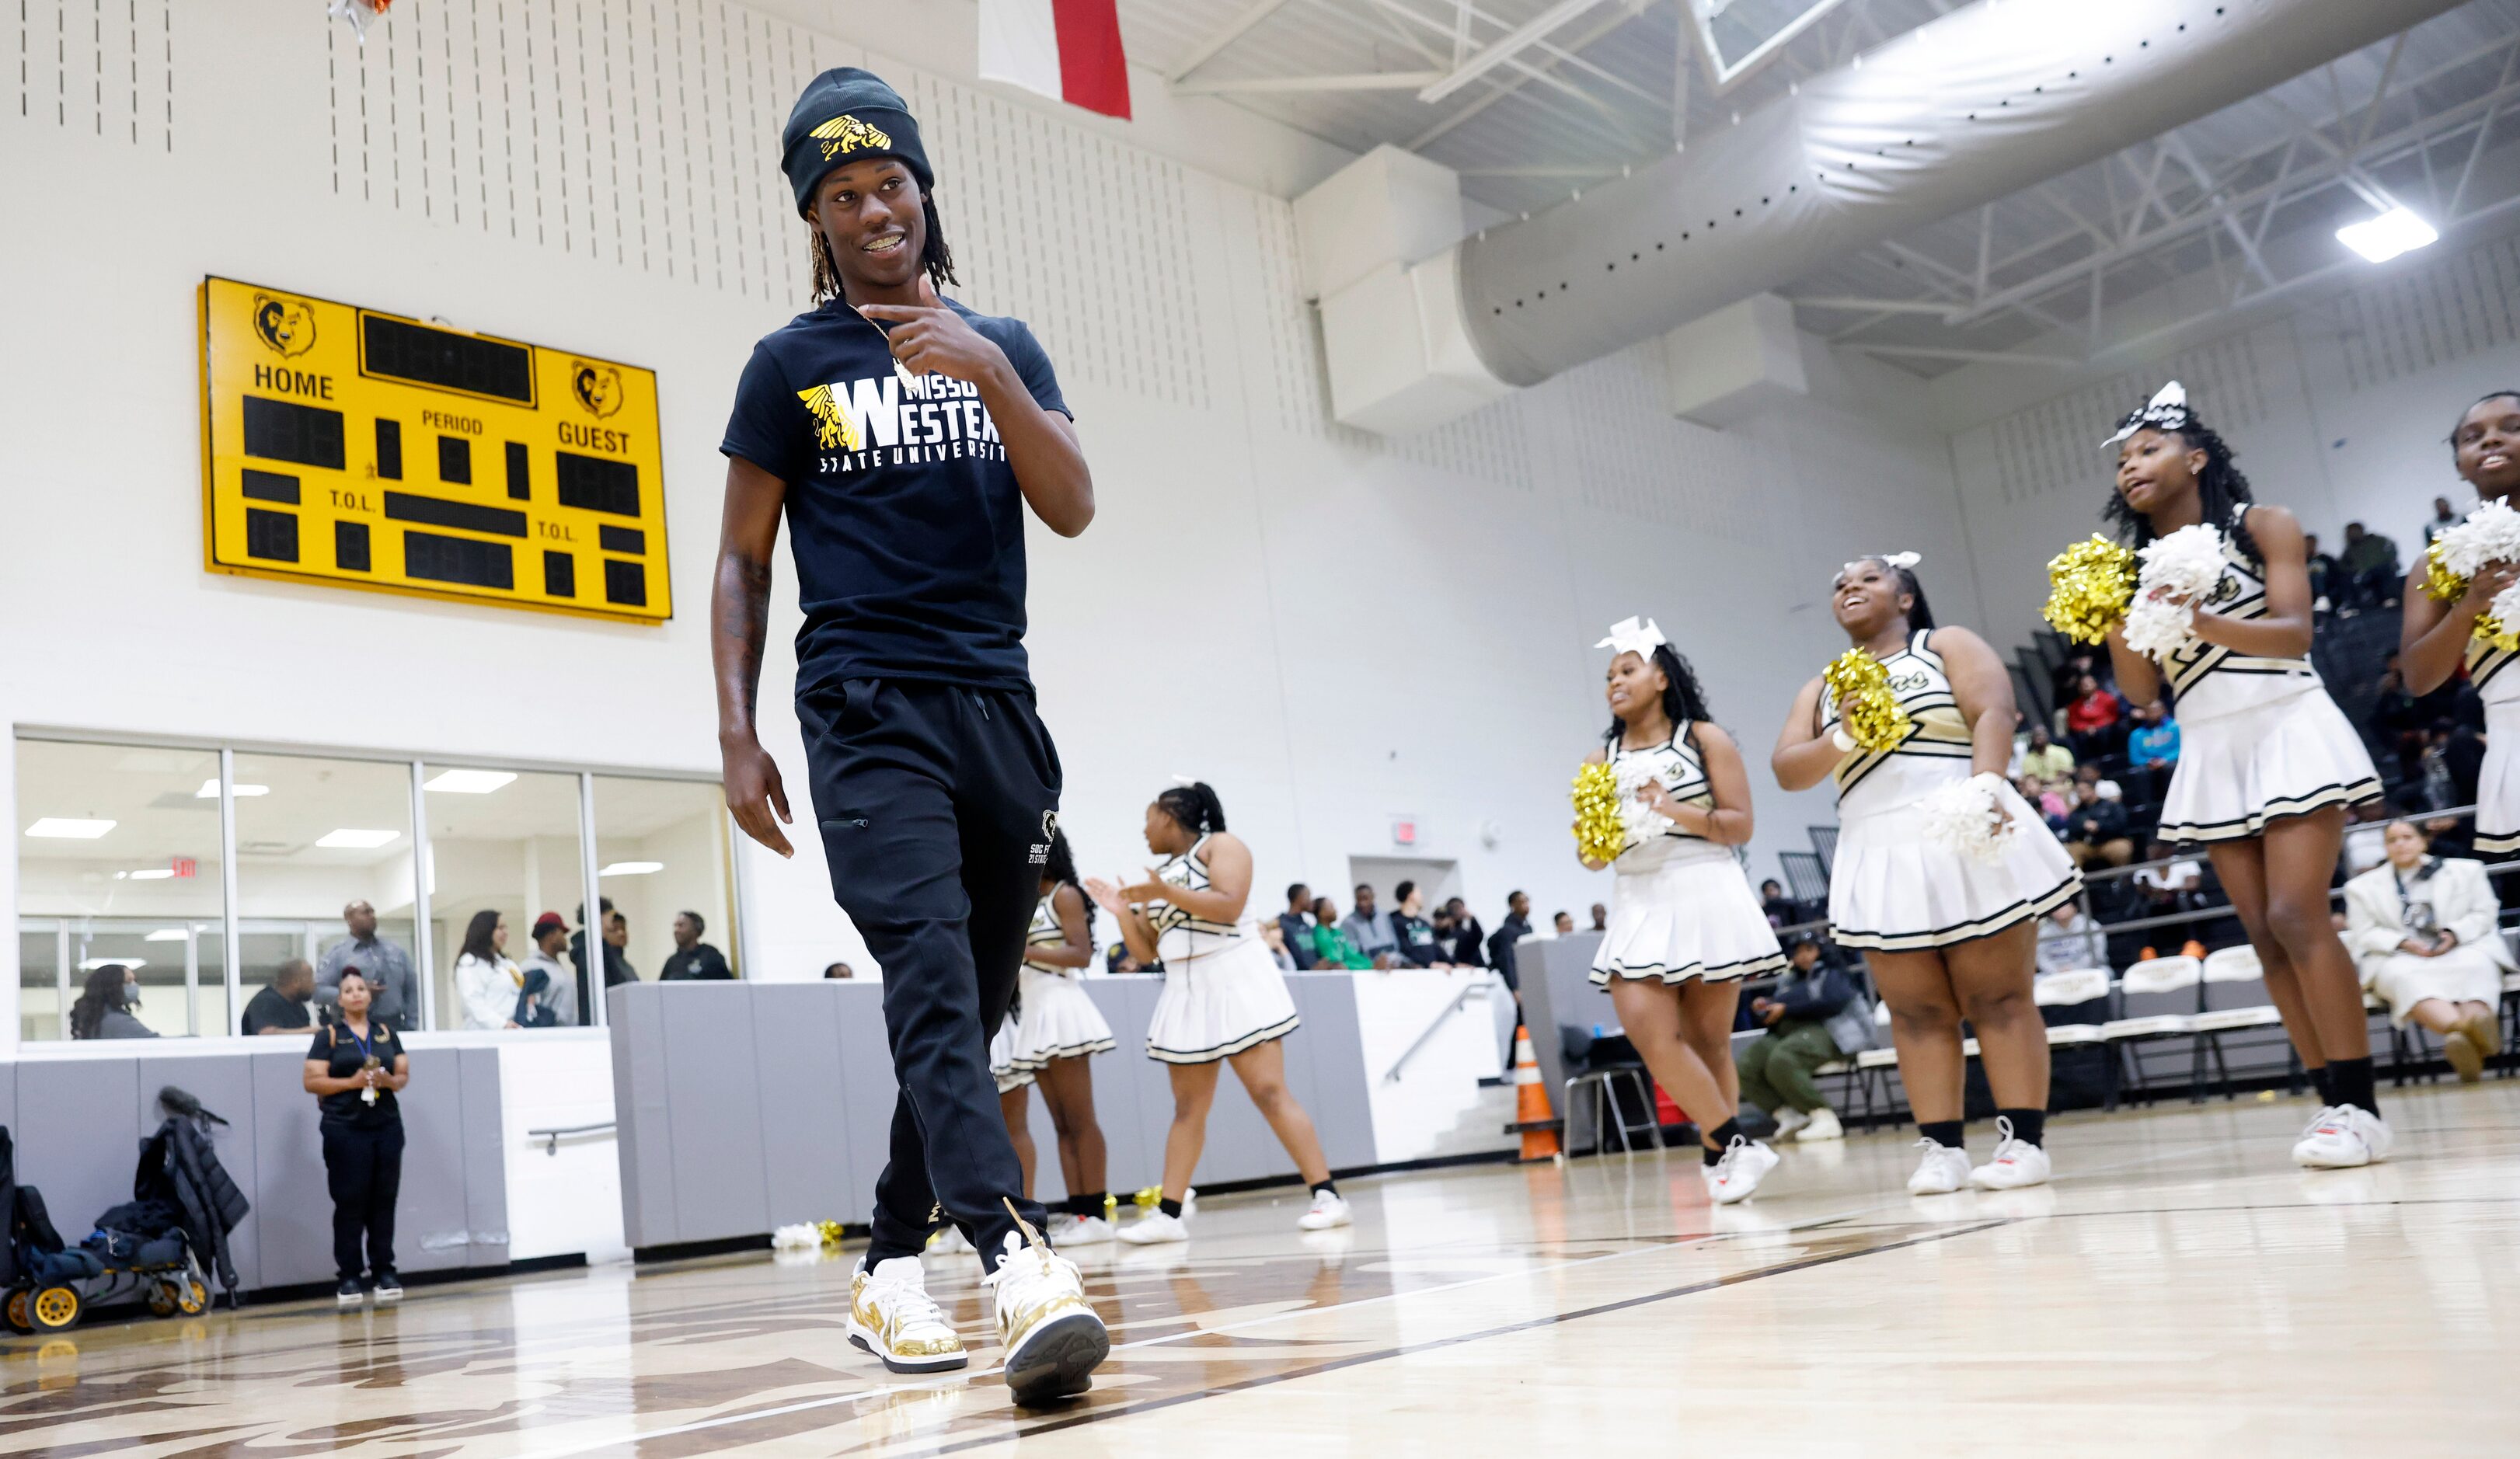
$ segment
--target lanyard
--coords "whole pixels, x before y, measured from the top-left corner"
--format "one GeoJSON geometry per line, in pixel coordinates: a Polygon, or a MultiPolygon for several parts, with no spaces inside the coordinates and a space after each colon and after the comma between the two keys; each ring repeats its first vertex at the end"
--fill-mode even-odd
{"type": "Polygon", "coordinates": [[[364,1039],[354,1031],[349,1031],[345,1020],[342,1027],[350,1032],[355,1044],[360,1050],[364,1060],[374,1059],[375,1055],[373,1051],[374,1024],[371,1022],[371,1034],[364,1039]]]}

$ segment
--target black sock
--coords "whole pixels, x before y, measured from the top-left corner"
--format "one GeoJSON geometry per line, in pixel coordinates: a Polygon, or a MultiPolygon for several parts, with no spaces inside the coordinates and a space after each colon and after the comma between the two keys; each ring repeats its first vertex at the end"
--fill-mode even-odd
{"type": "Polygon", "coordinates": [[[1310,1193],[1317,1196],[1326,1193],[1335,1196],[1337,1192],[1334,1180],[1327,1177],[1323,1181],[1314,1183],[1309,1187],[1310,1193]]]}
{"type": "Polygon", "coordinates": [[[1065,1211],[1074,1216],[1099,1218],[1104,1215],[1107,1192],[1098,1191],[1089,1193],[1071,1196],[1065,1204],[1065,1211]]]}
{"type": "Polygon", "coordinates": [[[2043,1146],[2045,1111],[2019,1108],[1998,1109],[1999,1118],[2010,1121],[2013,1137],[2035,1146],[2043,1146]]]}
{"type": "Polygon", "coordinates": [[[1167,1198],[1158,1200],[1158,1208],[1161,1214],[1168,1216],[1178,1217],[1182,1215],[1183,1207],[1180,1201],[1167,1198]]]}
{"type": "Polygon", "coordinates": [[[1737,1117],[1727,1120],[1722,1126],[1706,1132],[1713,1145],[1703,1148],[1703,1165],[1710,1167],[1719,1164],[1733,1138],[1740,1134],[1737,1117]]]}
{"type": "Polygon", "coordinates": [[[2335,1102],[2332,1092],[2328,1067],[2324,1065],[2308,1070],[2308,1076],[2322,1106],[2329,1106],[2335,1102]]]}
{"type": "Polygon", "coordinates": [[[1918,1127],[1920,1134],[1940,1145],[1951,1148],[1964,1148],[1964,1121],[1954,1120],[1938,1122],[1919,1122],[1918,1127]]]}
{"type": "Polygon", "coordinates": [[[2338,1105],[2352,1105],[2373,1115],[2378,1116],[2372,1059],[2366,1056],[2359,1059],[2336,1059],[2328,1062],[2329,1102],[2338,1105]]]}

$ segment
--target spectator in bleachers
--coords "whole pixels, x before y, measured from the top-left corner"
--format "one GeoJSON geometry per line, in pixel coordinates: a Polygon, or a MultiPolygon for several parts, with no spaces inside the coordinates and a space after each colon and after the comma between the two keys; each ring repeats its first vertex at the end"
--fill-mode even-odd
{"type": "Polygon", "coordinates": [[[1508,895],[1508,911],[1497,932],[1490,936],[1487,947],[1489,965],[1497,970],[1509,989],[1518,992],[1519,983],[1515,948],[1520,940],[1531,935],[1533,930],[1530,920],[1530,901],[1527,893],[1517,890],[1508,895]]]}
{"type": "Polygon", "coordinates": [[[2444,859],[2476,859],[2477,854],[2473,844],[2473,818],[2457,816],[2434,817],[2424,821],[2423,827],[2432,847],[2433,854],[2444,859]]]}
{"type": "Polygon", "coordinates": [[[2398,601],[2400,572],[2398,548],[2392,539],[2367,531],[2361,521],[2346,523],[2344,551],[2336,558],[2344,577],[2339,607],[2359,609],[2394,606],[2398,601]]]}
{"type": "Polygon", "coordinates": [[[2370,724],[2383,744],[2395,752],[2401,779],[2418,782],[2422,774],[2422,755],[2429,742],[2430,726],[2452,715],[2457,700],[2458,682],[2453,676],[2423,695],[2415,695],[2407,684],[2401,654],[2391,653],[2379,684],[2370,716],[2370,724]]]}
{"type": "Polygon", "coordinates": [[[1389,913],[1377,908],[1375,890],[1370,884],[1358,884],[1354,889],[1354,909],[1340,925],[1355,949],[1367,957],[1375,968],[1387,968],[1399,960],[1399,946],[1389,913]]]}
{"type": "Polygon", "coordinates": [[[2077,864],[2087,871],[2128,864],[2134,859],[2135,847],[2129,829],[2128,818],[2114,780],[2080,784],[2077,804],[2067,814],[2066,849],[2077,864]]]}
{"type": "Polygon", "coordinates": [[[308,1006],[315,994],[315,973],[303,958],[289,958],[278,967],[271,982],[249,999],[241,1017],[241,1033],[247,1036],[284,1036],[301,1034],[312,1026],[313,1019],[308,1006]]]}
{"type": "Polygon", "coordinates": [[[1334,903],[1328,897],[1320,897],[1314,902],[1311,933],[1318,968],[1332,970],[1369,970],[1377,966],[1375,960],[1365,955],[1356,947],[1338,921],[1334,903]]]}
{"type": "Polygon", "coordinates": [[[658,981],[730,981],[734,976],[721,951],[700,940],[705,930],[705,918],[695,909],[677,913],[672,925],[672,937],[676,951],[667,956],[658,981]]]}
{"type": "Polygon", "coordinates": [[[1396,885],[1394,894],[1398,904],[1391,916],[1400,961],[1415,967],[1451,967],[1451,961],[1431,923],[1422,913],[1422,897],[1415,881],[1404,880],[1396,885]]]}
{"type": "Polygon", "coordinates": [[[2334,556],[2320,551],[2316,533],[2305,533],[2306,567],[2313,597],[2314,615],[2323,616],[2333,612],[2335,591],[2342,583],[2342,574],[2334,556]]]}
{"type": "Polygon", "coordinates": [[[1605,933],[1607,929],[1607,908],[1605,904],[1596,903],[1591,906],[1592,931],[1605,933]]]}
{"type": "Polygon", "coordinates": [[[2480,782],[2487,746],[2485,736],[2463,717],[2452,721],[2443,751],[2443,760],[2450,778],[2451,808],[2475,805],[2479,798],[2480,782]]]}
{"type": "Polygon", "coordinates": [[[1288,885],[1286,908],[1276,919],[1282,944],[1296,970],[1309,971],[1319,962],[1312,933],[1313,925],[1309,913],[1312,898],[1308,885],[1298,882],[1288,885]]]}
{"type": "MultiPolygon", "coordinates": [[[[2193,859],[2172,859],[2173,847],[2157,840],[2149,848],[2147,860],[2155,863],[2137,870],[2131,879],[2143,900],[2138,914],[2144,917],[2164,916],[2198,908],[2203,903],[2203,866],[2193,859]]],[[[2148,943],[2157,946],[2182,945],[2193,940],[2193,923],[2166,923],[2144,934],[2148,943]]]]}
{"type": "Polygon", "coordinates": [[[2181,739],[2179,726],[2161,702],[2155,701],[2136,711],[2134,727],[2129,733],[2127,749],[2130,765],[2146,804],[2159,803],[2179,756],[2181,739]]]}
{"type": "Polygon", "coordinates": [[[2481,862],[2434,857],[2422,828],[2401,818],[2386,825],[2386,862],[2350,880],[2345,890],[2349,940],[2367,989],[2388,1002],[2394,1024],[2413,1022],[2443,1038],[2444,1056],[2464,1083],[2480,1079],[2483,1062],[2501,1051],[2498,1011],[2503,974],[2514,966],[2498,929],[2499,908],[2481,862]]]}
{"type": "MultiPolygon", "coordinates": [[[[1302,971],[1286,939],[1282,921],[1275,919],[1262,919],[1258,924],[1260,938],[1281,972],[1302,971]]],[[[1304,941],[1308,951],[1310,941],[1308,936],[1304,941]]]]}
{"type": "Polygon", "coordinates": [[[1485,954],[1486,934],[1480,923],[1468,909],[1463,899],[1456,897],[1447,902],[1445,909],[1450,921],[1452,960],[1459,965],[1473,967],[1490,965],[1485,954]]]}
{"type": "Polygon", "coordinates": [[[1785,897],[1783,888],[1779,882],[1772,878],[1762,881],[1759,889],[1763,911],[1774,928],[1790,925],[1800,920],[1800,912],[1796,905],[1785,897]]]}
{"type": "Polygon", "coordinates": [[[2110,967],[2101,926],[2083,908],[2078,900],[2061,904],[2049,913],[2036,945],[2036,969],[2039,974],[2110,967]]]}
{"type": "Polygon", "coordinates": [[[2018,789],[2023,797],[2040,815],[2049,830],[2061,840],[2065,838],[2068,828],[2067,816],[2072,806],[2056,783],[2045,782],[2036,776],[2024,774],[2018,783],[2018,789]]]}
{"type": "Polygon", "coordinates": [[[2074,754],[2079,763],[2096,762],[2116,753],[2124,736],[2125,703],[2115,691],[2103,687],[2094,675],[2085,674],[2077,683],[2075,696],[2066,707],[2067,722],[2074,754]]]}
{"type": "Polygon", "coordinates": [[[2453,512],[2450,500],[2446,497],[2437,496],[2434,501],[2434,517],[2424,525],[2421,536],[2424,544],[2427,548],[2444,533],[2460,522],[2462,517],[2453,512]]]}
{"type": "Polygon", "coordinates": [[[1552,930],[1555,935],[1560,937],[1573,935],[1576,929],[1571,911],[1559,910],[1552,915],[1552,930]]]}
{"type": "Polygon", "coordinates": [[[82,994],[72,1004],[69,1017],[71,1038],[77,1039],[154,1039],[159,1037],[130,1010],[139,1002],[137,972],[120,963],[108,963],[92,970],[85,981],[82,994]]]}
{"type": "Polygon", "coordinates": [[[1819,1068],[1871,1045],[1871,1011],[1846,971],[1822,959],[1818,942],[1805,938],[1794,943],[1772,995],[1753,998],[1749,1014],[1767,1029],[1735,1055],[1741,1102],[1766,1110],[1776,1121],[1778,1138],[1820,1141],[1843,1138],[1843,1126],[1814,1079],[1819,1068]]]}
{"type": "Polygon", "coordinates": [[[2428,730],[2425,746],[2419,761],[2420,772],[2418,785],[2411,798],[2418,808],[2447,811],[2461,803],[2456,796],[2455,779],[2448,754],[2452,734],[2451,721],[2436,721],[2428,730]]]}
{"type": "Polygon", "coordinates": [[[2029,730],[2029,743],[2022,755],[2022,774],[2045,782],[2070,777],[2076,764],[2076,756],[2063,746],[2054,743],[2047,725],[2034,723],[2029,730]]]}

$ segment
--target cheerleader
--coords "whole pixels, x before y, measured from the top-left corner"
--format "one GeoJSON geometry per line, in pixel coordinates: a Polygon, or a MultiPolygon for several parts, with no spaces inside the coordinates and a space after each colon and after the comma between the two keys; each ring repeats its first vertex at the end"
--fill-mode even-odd
{"type": "Polygon", "coordinates": [[[1161,961],[1165,980],[1147,1037],[1148,1057],[1167,1063],[1176,1105],[1166,1146],[1158,1210],[1117,1231],[1118,1239],[1138,1245],[1187,1240],[1182,1207],[1201,1152],[1221,1064],[1229,1064],[1294,1162],[1312,1193],[1311,1207],[1296,1222],[1307,1231],[1347,1225],[1352,1217],[1331,1177],[1313,1124],[1286,1084],[1282,1040],[1300,1021],[1282,976],[1245,915],[1253,866],[1247,846],[1226,831],[1222,805],[1207,784],[1194,783],[1166,790],[1148,808],[1144,836],[1150,850],[1167,858],[1143,883],[1124,887],[1089,878],[1084,890],[1117,919],[1130,953],[1143,963],[1161,961]]]}
{"type": "Polygon", "coordinates": [[[2008,675],[1989,644],[1967,629],[1935,626],[1908,553],[1846,563],[1832,587],[1832,611],[1853,643],[1879,660],[1911,728],[1899,744],[1881,751],[1842,745],[1835,736],[1842,711],[1815,678],[1799,693],[1776,748],[1772,766],[1781,787],[1797,791],[1835,777],[1841,824],[1830,883],[1829,913],[1835,942],[1868,951],[1868,971],[1891,1013],[1898,1067],[1919,1127],[1922,1158],[1907,1188],[1916,1196],[2037,1185],[2051,1173],[2043,1136],[2049,1074],[2048,1041],[2032,994],[2037,919],[2080,892],[2081,872],[2004,777],[2016,715],[2008,675]],[[1932,794],[1974,777],[2014,828],[1992,861],[1966,855],[1929,834],[1923,806],[1932,794]],[[1963,1143],[1964,1018],[1974,1033],[1999,1109],[1999,1142],[1991,1162],[1971,1170],[1963,1143]]]}
{"type": "Polygon", "coordinates": [[[1740,978],[1780,968],[1786,961],[1732,849],[1749,840],[1753,827],[1746,775],[1734,741],[1708,718],[1704,695],[1691,670],[1651,621],[1629,618],[1596,646],[1613,649],[1605,692],[1614,721],[1587,764],[1608,763],[1618,775],[1626,843],[1612,863],[1579,856],[1588,869],[1616,866],[1615,891],[1590,978],[1610,994],[1622,1027],[1657,1082],[1676,1097],[1700,1127],[1706,1187],[1715,1203],[1729,1205],[1748,1198],[1779,1159],[1769,1146],[1739,1133],[1738,1080],[1731,1044],[1740,978]]]}
{"type": "MultiPolygon", "coordinates": [[[[2477,619],[2490,611],[2494,598],[2520,578],[2520,563],[2492,563],[2481,569],[2458,601],[2444,604],[2423,592],[2427,561],[2418,556],[2403,596],[2402,665],[2409,694],[2427,694],[2449,681],[2462,664],[2481,698],[2487,719],[2486,752],[2479,777],[2473,845],[2477,853],[2503,856],[2520,850],[2520,672],[2504,672],[2516,655],[2471,636],[2477,619]]],[[[2455,468],[2484,501],[2508,501],[2520,485],[2520,391],[2498,391],[2478,401],[2462,416],[2452,437],[2455,468]]]]}
{"type": "MultiPolygon", "coordinates": [[[[1010,1015],[1010,1062],[1028,1071],[1053,1120],[1063,1177],[1070,1196],[1052,1221],[1054,1245],[1108,1242],[1113,1230],[1104,1216],[1107,1193],[1105,1141],[1096,1115],[1090,1058],[1116,1046],[1111,1029],[1077,978],[1095,957],[1091,908],[1079,884],[1070,849],[1062,830],[1053,832],[1019,979],[1017,1010],[1010,1015]]],[[[1025,1097],[1020,1086],[1001,1098],[1025,1168],[1027,1194],[1031,1186],[1032,1141],[1023,1124],[1025,1097]]]]}
{"type": "Polygon", "coordinates": [[[2329,883],[2338,863],[2346,806],[2377,797],[2381,786],[2366,750],[2307,659],[2315,632],[2303,532],[2288,509],[2257,505],[2226,443],[2191,413],[2176,381],[2123,420],[2108,444],[2118,449],[2116,490],[2104,514],[2138,548],[2181,528],[2206,523],[2223,539],[2223,565],[2182,644],[2158,662],[2127,646],[2123,622],[2108,637],[2119,687],[2136,704],[2170,694],[2182,729],[2182,752],[2164,798],[2158,839],[2206,842],[2215,869],[2264,966],[2266,988],[2299,1055],[2320,1091],[2323,1106],[2293,1147],[2295,1161],[2310,1168],[2359,1167],[2385,1156],[2392,1137],[2376,1107],[2366,1016],[2355,967],[2330,919],[2329,883]]]}

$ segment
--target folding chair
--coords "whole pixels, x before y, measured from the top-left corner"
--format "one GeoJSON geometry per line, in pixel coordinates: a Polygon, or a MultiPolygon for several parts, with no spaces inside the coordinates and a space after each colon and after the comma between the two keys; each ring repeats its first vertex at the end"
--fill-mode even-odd
{"type": "Polygon", "coordinates": [[[1815,854],[1791,851],[1778,853],[1779,866],[1784,875],[1789,897],[1808,911],[1816,913],[1826,908],[1829,888],[1827,863],[1815,854]]]}
{"type": "MultiPolygon", "coordinates": [[[[2102,1028],[2107,1017],[2111,979],[2107,968],[2092,968],[2038,975],[2034,981],[2034,1002],[2040,1009],[2052,1058],[2058,1050],[2105,1050],[2107,1040],[2102,1028]]],[[[2114,1108],[2117,1094],[2117,1063],[2104,1055],[2100,1061],[2103,1108],[2114,1108]]]]}
{"type": "Polygon", "coordinates": [[[1813,826],[1806,828],[1814,850],[1821,859],[1824,868],[1833,864],[1840,829],[1834,825],[1824,826],[1813,826]]]}
{"type": "MultiPolygon", "coordinates": [[[[2202,1012],[2194,1019],[2193,1030],[2197,1037],[2191,1077],[2200,1089],[2209,1057],[2227,1098],[2235,1097],[2234,1082],[2223,1043],[2224,1037],[2281,1025],[2281,1018],[2266,990],[2262,962],[2253,948],[2243,945],[2211,951],[2202,963],[2202,1012]]],[[[2294,1063],[2288,1039],[2281,1040],[2287,1071],[2294,1063]]]]}
{"type": "Polygon", "coordinates": [[[2195,1020],[2201,1008],[2201,959],[2182,955],[2139,961],[2124,971],[2118,982],[2119,1016],[2102,1025],[2103,1036],[2127,1074],[2134,1093],[2147,1097],[2152,1093],[2139,1046],[2180,1038],[2193,1039],[2195,1020]]]}

